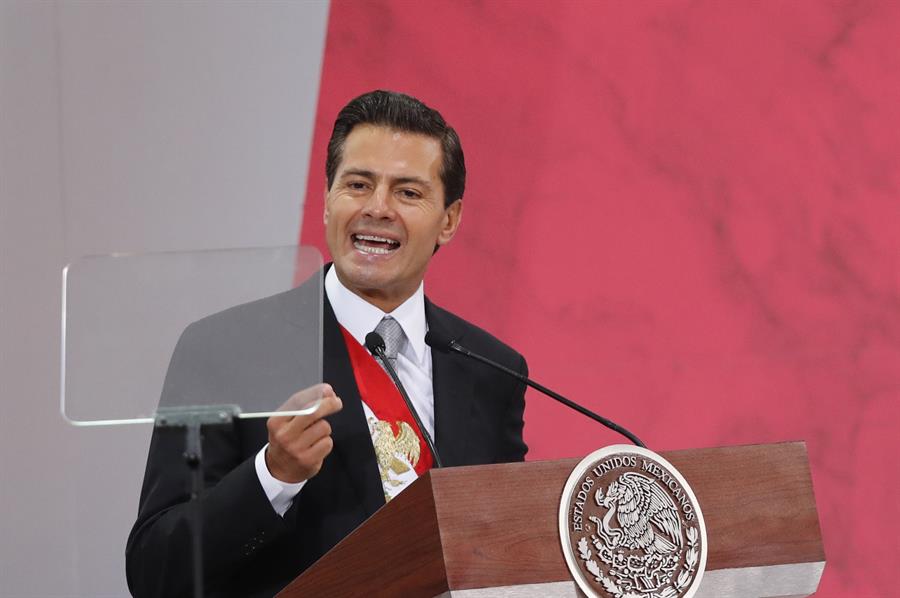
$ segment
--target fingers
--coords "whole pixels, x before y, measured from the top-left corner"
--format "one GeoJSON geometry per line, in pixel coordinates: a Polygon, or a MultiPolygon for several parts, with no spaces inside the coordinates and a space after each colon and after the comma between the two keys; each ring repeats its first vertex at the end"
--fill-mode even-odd
{"type": "Polygon", "coordinates": [[[267,422],[269,446],[266,452],[266,464],[271,474],[277,479],[287,482],[296,482],[308,479],[318,473],[324,460],[333,448],[331,424],[324,418],[342,409],[342,403],[329,384],[321,384],[300,391],[287,400],[281,409],[287,411],[309,409],[309,403],[319,401],[314,411],[304,415],[292,416],[272,416],[267,422]]]}
{"type": "MultiPolygon", "coordinates": [[[[314,444],[300,454],[290,463],[291,467],[282,469],[279,475],[270,467],[270,471],[275,477],[284,481],[293,483],[310,479],[319,473],[326,457],[330,454],[333,449],[333,440],[330,435],[321,438],[314,444]]],[[[267,464],[268,462],[268,452],[267,454],[267,464]]]]}
{"type": "Polygon", "coordinates": [[[336,397],[333,389],[329,384],[321,383],[304,389],[299,391],[293,395],[276,410],[281,411],[302,411],[310,408],[314,408],[324,399],[328,397],[336,397]]]}
{"type": "Polygon", "coordinates": [[[269,431],[287,429],[287,434],[294,436],[300,435],[306,429],[316,422],[341,410],[342,408],[342,401],[331,390],[330,394],[324,396],[316,409],[311,413],[305,415],[293,416],[274,416],[269,419],[268,424],[269,431]]]}
{"type": "Polygon", "coordinates": [[[285,450],[291,453],[298,454],[308,449],[324,437],[329,437],[331,433],[331,427],[328,421],[320,418],[305,428],[298,430],[292,424],[276,430],[274,441],[285,450]]]}
{"type": "MultiPolygon", "coordinates": [[[[309,450],[310,458],[318,464],[318,468],[321,468],[321,465],[326,457],[330,454],[333,449],[333,440],[331,436],[324,436],[311,446],[309,450]]],[[[319,472],[317,468],[313,474],[314,475],[319,472]]]]}

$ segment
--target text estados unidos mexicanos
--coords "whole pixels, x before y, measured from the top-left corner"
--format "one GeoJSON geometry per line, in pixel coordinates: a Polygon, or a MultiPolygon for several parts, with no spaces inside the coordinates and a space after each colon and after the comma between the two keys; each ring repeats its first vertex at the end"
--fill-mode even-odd
{"type": "MultiPolygon", "coordinates": [[[[594,477],[599,478],[611,471],[624,467],[637,468],[637,456],[615,456],[594,467],[589,474],[582,482],[573,505],[571,521],[572,525],[572,531],[583,531],[584,506],[588,499],[588,494],[591,490],[595,482],[594,477]]],[[[642,458],[641,469],[657,478],[661,482],[670,490],[673,497],[683,512],[686,521],[692,521],[696,516],[687,494],[674,477],[654,462],[642,458]]]]}

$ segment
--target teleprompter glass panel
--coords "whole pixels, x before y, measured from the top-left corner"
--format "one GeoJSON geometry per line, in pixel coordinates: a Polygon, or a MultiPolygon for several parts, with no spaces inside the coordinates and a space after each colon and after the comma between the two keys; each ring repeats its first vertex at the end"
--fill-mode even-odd
{"type": "Polygon", "coordinates": [[[227,413],[240,417],[267,417],[274,414],[295,415],[311,411],[318,405],[316,392],[304,393],[305,401],[293,401],[287,411],[283,405],[293,394],[322,382],[322,257],[313,247],[289,247],[98,256],[82,258],[63,270],[61,385],[61,410],[66,419],[76,425],[107,425],[155,421],[161,416],[176,418],[181,414],[227,413]]]}

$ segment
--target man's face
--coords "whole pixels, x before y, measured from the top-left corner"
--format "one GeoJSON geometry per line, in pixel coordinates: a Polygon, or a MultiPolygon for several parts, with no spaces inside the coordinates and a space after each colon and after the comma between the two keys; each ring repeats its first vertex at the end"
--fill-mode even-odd
{"type": "Polygon", "coordinates": [[[347,288],[387,312],[391,311],[413,294],[422,280],[435,247],[449,242],[457,230],[461,215],[461,201],[456,201],[449,208],[444,208],[444,188],[439,175],[442,158],[440,143],[435,139],[420,134],[400,132],[382,126],[360,125],[352,130],[345,142],[342,157],[331,188],[326,195],[324,216],[327,243],[339,278],[347,288]]]}

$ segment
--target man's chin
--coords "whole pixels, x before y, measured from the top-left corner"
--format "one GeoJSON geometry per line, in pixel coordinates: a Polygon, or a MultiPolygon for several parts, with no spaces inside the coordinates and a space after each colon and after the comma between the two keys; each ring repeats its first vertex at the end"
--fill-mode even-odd
{"type": "Polygon", "coordinates": [[[344,286],[358,294],[369,296],[383,292],[390,288],[394,277],[385,268],[370,264],[343,264],[344,267],[336,266],[338,276],[344,286]]]}

